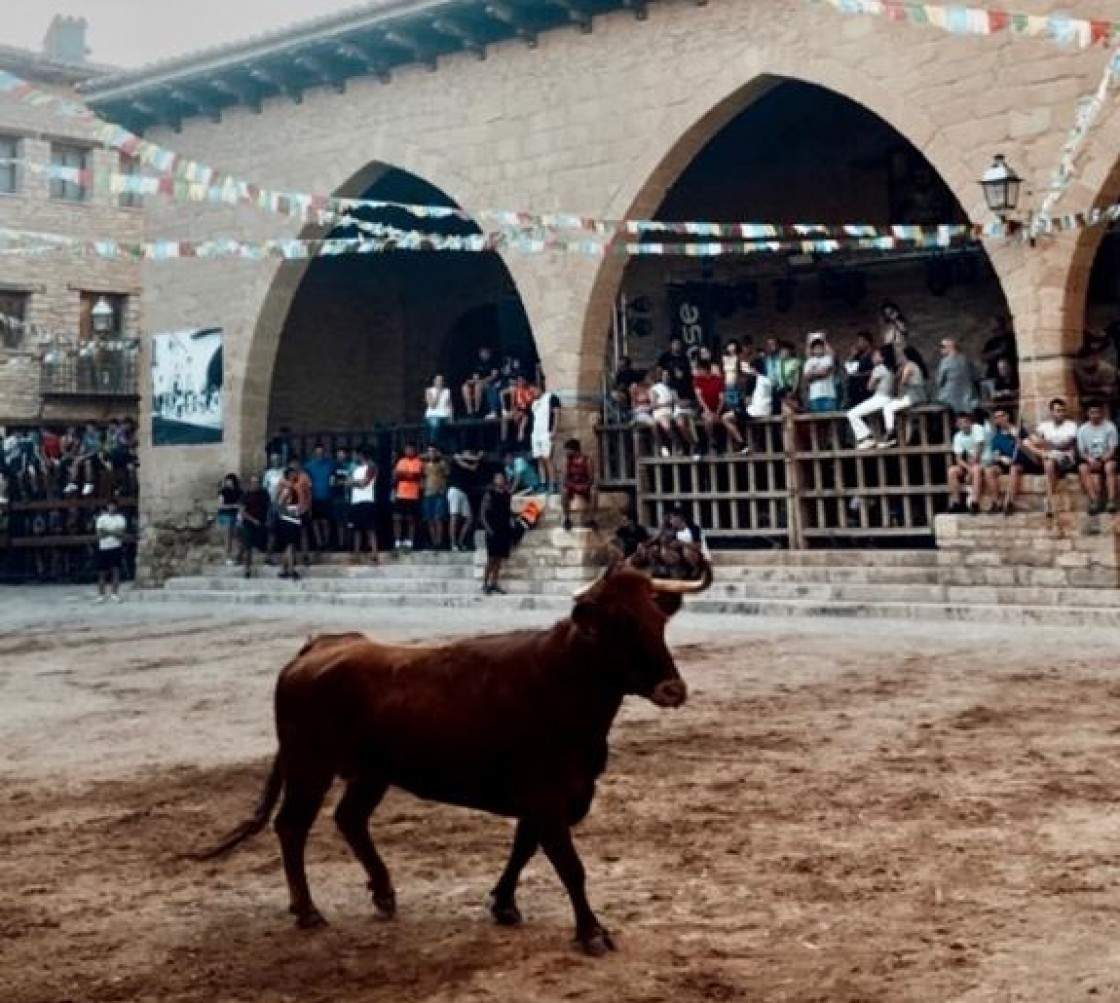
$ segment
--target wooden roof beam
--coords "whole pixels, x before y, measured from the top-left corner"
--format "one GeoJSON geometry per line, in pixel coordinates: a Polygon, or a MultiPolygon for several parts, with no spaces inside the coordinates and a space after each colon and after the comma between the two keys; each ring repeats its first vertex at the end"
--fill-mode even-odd
{"type": "Polygon", "coordinates": [[[273,89],[286,96],[296,104],[302,104],[302,89],[281,75],[261,66],[249,67],[248,73],[250,77],[262,84],[273,89]]]}
{"type": "Polygon", "coordinates": [[[346,59],[361,66],[365,72],[375,76],[381,83],[388,83],[391,79],[391,70],[375,55],[355,41],[344,41],[335,46],[336,53],[346,59]]]}
{"type": "Polygon", "coordinates": [[[486,44],[471,31],[458,22],[446,17],[440,17],[430,22],[431,28],[441,34],[454,39],[459,42],[469,51],[473,52],[480,61],[486,59],[487,55],[486,44]]]}
{"type": "Polygon", "coordinates": [[[552,4],[561,8],[566,11],[569,21],[578,25],[582,33],[591,33],[593,29],[593,17],[592,13],[575,0],[548,0],[552,4]]]}
{"type": "Polygon", "coordinates": [[[513,29],[516,35],[524,41],[529,48],[536,48],[538,44],[538,38],[537,33],[528,22],[521,17],[519,13],[500,0],[494,0],[486,5],[484,9],[487,16],[504,24],[513,29]]]}
{"type": "Polygon", "coordinates": [[[300,55],[295,57],[293,63],[306,71],[322,85],[331,88],[340,94],[345,93],[346,89],[346,74],[338,71],[311,55],[300,55]]]}
{"type": "Polygon", "coordinates": [[[191,114],[204,116],[215,122],[221,122],[222,106],[213,100],[209,96],[194,89],[181,85],[168,87],[165,92],[171,100],[188,110],[191,114]]]}
{"type": "Polygon", "coordinates": [[[221,77],[216,77],[207,81],[208,87],[220,94],[236,101],[238,105],[246,107],[256,114],[260,114],[262,110],[262,95],[257,88],[239,85],[221,77]]]}
{"type": "Polygon", "coordinates": [[[436,53],[412,36],[400,29],[391,29],[384,32],[383,37],[389,43],[405,50],[419,63],[427,67],[429,71],[434,72],[438,67],[438,58],[436,53]]]}

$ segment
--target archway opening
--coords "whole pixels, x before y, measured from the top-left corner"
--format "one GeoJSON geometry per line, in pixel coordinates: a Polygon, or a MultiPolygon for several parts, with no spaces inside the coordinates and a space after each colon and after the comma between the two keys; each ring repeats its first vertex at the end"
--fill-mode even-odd
{"type": "MultiPolygon", "coordinates": [[[[697,258],[658,256],[631,258],[623,272],[617,322],[607,340],[607,371],[628,354],[638,370],[652,365],[676,333],[712,346],[732,338],[751,340],[759,349],[768,337],[789,341],[802,354],[808,332],[824,330],[844,353],[862,330],[877,336],[882,302],[895,301],[907,317],[911,342],[933,367],[940,338],[954,337],[987,376],[995,374],[984,362],[985,346],[991,344],[994,318],[1008,316],[1007,300],[983,247],[971,244],[950,249],[877,251],[848,249],[829,254],[780,253],[697,258]]],[[[784,77],[751,84],[753,100],[709,140],[665,191],[654,217],[660,220],[781,223],[951,224],[969,221],[959,202],[923,154],[895,129],[859,103],[825,88],[784,77]]]]}
{"type": "Polygon", "coordinates": [[[1120,226],[1113,224],[1099,237],[1084,293],[1084,318],[1079,343],[1070,346],[1074,381],[1080,403],[1095,400],[1104,403],[1115,419],[1120,398],[1120,286],[1120,226]]]}
{"type": "MultiPolygon", "coordinates": [[[[305,269],[284,322],[269,397],[269,430],[366,432],[377,426],[421,422],[424,410],[424,391],[438,371],[453,389],[456,407],[460,406],[457,389],[468,375],[475,348],[485,343],[499,359],[513,356],[531,373],[538,361],[531,330],[514,283],[501,257],[494,251],[386,250],[376,253],[317,258],[305,269]]],[[[448,195],[412,174],[386,167],[362,190],[345,193],[356,198],[413,205],[457,207],[448,195]]],[[[458,216],[419,218],[399,209],[358,207],[351,216],[366,223],[445,236],[478,234],[475,224],[458,216]]],[[[331,237],[369,236],[357,226],[336,227],[331,237]]]]}

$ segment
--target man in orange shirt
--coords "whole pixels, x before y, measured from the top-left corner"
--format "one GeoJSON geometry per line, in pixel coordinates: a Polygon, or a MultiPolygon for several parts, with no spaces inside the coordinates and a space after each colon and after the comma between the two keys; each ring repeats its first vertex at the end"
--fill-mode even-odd
{"type": "Polygon", "coordinates": [[[397,461],[394,471],[395,500],[394,521],[395,550],[413,550],[417,524],[420,516],[423,473],[423,464],[413,444],[407,444],[404,448],[404,455],[397,461]]]}

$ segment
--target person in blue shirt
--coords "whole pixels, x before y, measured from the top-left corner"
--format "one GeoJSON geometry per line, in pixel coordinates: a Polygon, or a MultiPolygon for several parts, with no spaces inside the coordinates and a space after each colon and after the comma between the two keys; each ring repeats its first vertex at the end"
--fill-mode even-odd
{"type": "Polygon", "coordinates": [[[312,492],[312,533],[316,549],[322,551],[329,547],[331,539],[332,499],[331,485],[336,463],[328,456],[324,445],[320,443],[315,445],[312,458],[306,463],[305,470],[311,482],[312,492]]]}
{"type": "Polygon", "coordinates": [[[982,459],[987,490],[993,509],[997,507],[1009,516],[1014,510],[1014,503],[1024,469],[1034,470],[1033,462],[1021,449],[1021,442],[1027,438],[1027,432],[1013,423],[1010,409],[1004,405],[997,405],[993,408],[991,417],[992,425],[991,434],[987,440],[982,459]],[[1000,497],[1000,475],[1007,475],[1009,479],[1007,493],[1000,497]]]}
{"type": "Polygon", "coordinates": [[[528,461],[524,455],[516,455],[511,452],[507,452],[504,457],[504,471],[511,494],[530,493],[536,491],[540,488],[540,479],[534,464],[528,461]]]}

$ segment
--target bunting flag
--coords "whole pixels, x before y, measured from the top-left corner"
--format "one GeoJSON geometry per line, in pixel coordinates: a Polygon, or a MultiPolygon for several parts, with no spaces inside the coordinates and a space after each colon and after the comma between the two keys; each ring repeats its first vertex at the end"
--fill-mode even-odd
{"type": "Polygon", "coordinates": [[[1120,82],[1120,50],[1109,60],[1099,85],[1093,94],[1079,102],[1074,126],[1063,145],[1058,164],[1053,173],[1050,188],[1039,210],[1035,222],[1032,226],[1035,233],[1049,232],[1046,225],[1053,211],[1069,187],[1075,175],[1076,160],[1091,130],[1101,113],[1110,93],[1120,82]]]}
{"type": "Polygon", "coordinates": [[[1098,45],[1109,46],[1120,43],[1120,22],[1106,19],[1083,19],[1060,13],[1041,15],[954,5],[950,6],[900,0],[807,0],[812,6],[828,6],[843,14],[880,16],[894,22],[934,27],[953,34],[989,36],[1003,34],[1048,40],[1065,47],[1085,49],[1098,45]]]}

